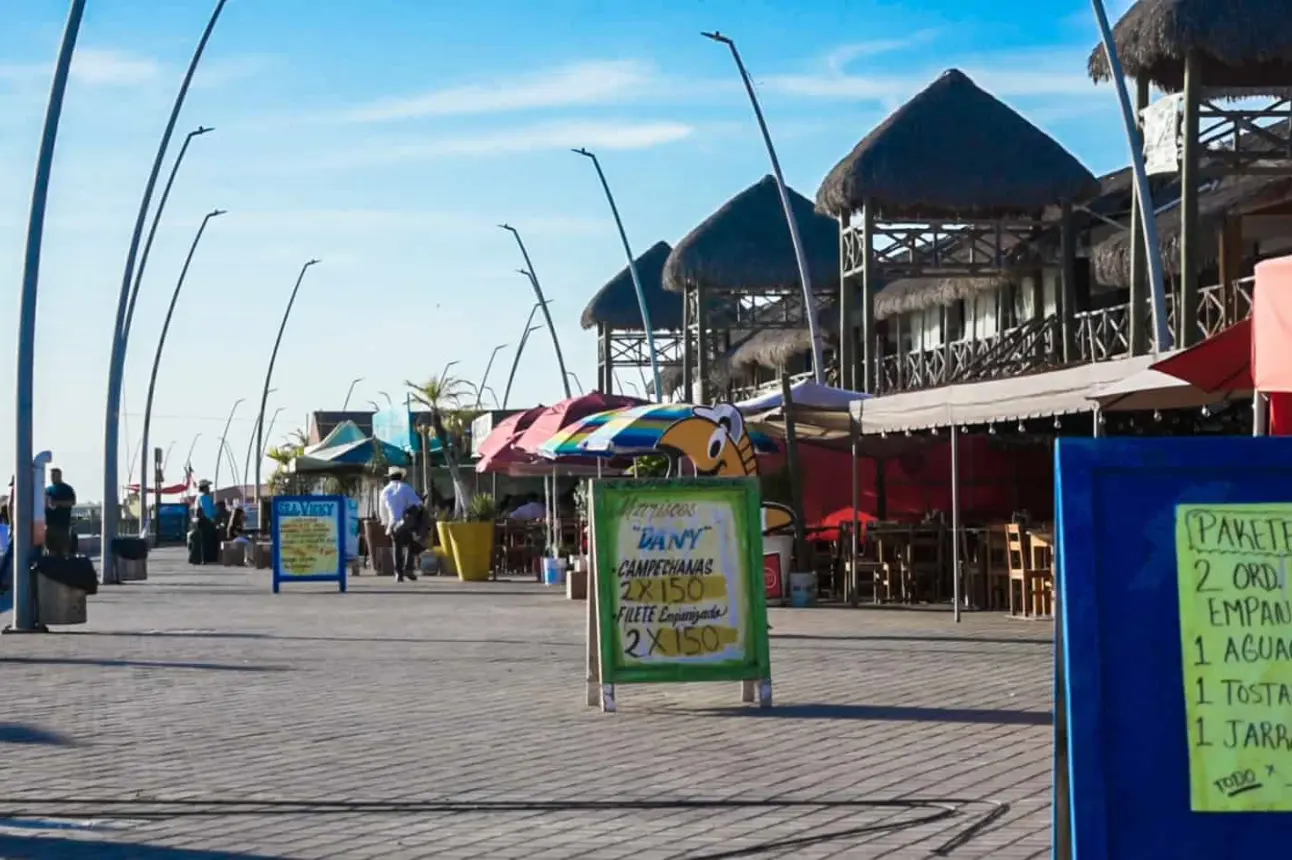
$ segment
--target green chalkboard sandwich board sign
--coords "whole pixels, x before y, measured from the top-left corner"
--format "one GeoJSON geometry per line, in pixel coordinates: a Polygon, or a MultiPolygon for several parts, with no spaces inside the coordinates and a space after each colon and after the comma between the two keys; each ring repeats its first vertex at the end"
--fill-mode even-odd
{"type": "Polygon", "coordinates": [[[589,600],[588,704],[614,711],[614,685],[628,683],[743,681],[744,700],[771,705],[770,663],[763,570],[760,492],[755,478],[686,478],[653,480],[601,480],[592,482],[590,513],[595,586],[589,600]]]}

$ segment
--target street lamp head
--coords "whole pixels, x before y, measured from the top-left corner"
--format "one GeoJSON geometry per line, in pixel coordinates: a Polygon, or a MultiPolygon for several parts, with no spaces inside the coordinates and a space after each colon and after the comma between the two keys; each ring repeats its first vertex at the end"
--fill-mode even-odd
{"type": "Polygon", "coordinates": [[[227,214],[227,210],[216,209],[209,212],[207,218],[212,218],[227,214]]]}
{"type": "Polygon", "coordinates": [[[702,32],[701,35],[711,40],[725,44],[732,45],[732,40],[728,37],[715,30],[711,32],[702,32]]]}
{"type": "Polygon", "coordinates": [[[317,264],[322,261],[319,259],[312,259],[307,261],[305,265],[306,268],[310,267],[317,264]]]}
{"type": "Polygon", "coordinates": [[[533,326],[528,328],[526,334],[541,330],[542,326],[533,326]]]}
{"type": "Polygon", "coordinates": [[[203,135],[214,130],[214,127],[207,127],[199,125],[195,130],[191,132],[189,136],[192,137],[203,135]]]}
{"type": "Polygon", "coordinates": [[[595,156],[585,148],[575,148],[571,151],[582,156],[590,158],[595,158],[595,156]]]}
{"type": "Polygon", "coordinates": [[[505,230],[513,233],[513,234],[517,233],[517,229],[507,223],[503,223],[498,225],[500,229],[504,229],[505,230]]]}

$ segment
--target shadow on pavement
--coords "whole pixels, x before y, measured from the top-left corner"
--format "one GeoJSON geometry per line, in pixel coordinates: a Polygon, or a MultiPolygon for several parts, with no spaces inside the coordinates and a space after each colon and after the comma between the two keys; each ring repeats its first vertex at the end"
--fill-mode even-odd
{"type": "Polygon", "coordinates": [[[202,639],[244,639],[281,641],[416,644],[510,645],[567,648],[586,648],[584,642],[504,639],[461,639],[396,637],[298,636],[251,632],[196,630],[177,630],[171,631],[76,631],[60,632],[60,636],[115,637],[133,638],[138,637],[164,637],[202,639]]]}
{"type": "Polygon", "coordinates": [[[0,722],[0,744],[44,745],[55,746],[71,746],[75,743],[68,737],[41,729],[21,724],[0,722]]]}
{"type": "Polygon", "coordinates": [[[817,641],[895,642],[961,643],[980,644],[1020,644],[1053,645],[1053,638],[1016,638],[928,635],[924,636],[906,635],[882,635],[824,636],[808,634],[781,634],[773,632],[770,636],[774,639],[817,641]]]}
{"type": "Polygon", "coordinates": [[[38,860],[42,858],[59,858],[63,860],[276,860],[269,855],[238,854],[225,852],[171,848],[138,844],[120,843],[45,837],[29,837],[0,835],[0,856],[6,860],[38,860]]]}
{"type": "Polygon", "coordinates": [[[950,722],[1004,725],[1052,726],[1054,717],[1048,712],[977,709],[952,709],[900,706],[808,704],[779,706],[768,708],[724,708],[699,711],[702,715],[794,719],[814,719],[931,722],[950,722]]]}
{"type": "Polygon", "coordinates": [[[286,667],[263,665],[248,665],[184,662],[140,661],[109,659],[38,657],[0,657],[0,665],[56,665],[93,666],[111,668],[170,669],[242,672],[270,672],[287,671],[286,667]]]}

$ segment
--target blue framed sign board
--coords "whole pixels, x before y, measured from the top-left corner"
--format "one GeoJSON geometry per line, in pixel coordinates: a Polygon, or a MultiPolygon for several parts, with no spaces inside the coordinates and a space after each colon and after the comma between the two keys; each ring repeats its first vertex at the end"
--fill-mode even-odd
{"type": "Polygon", "coordinates": [[[1055,857],[1082,860],[1196,860],[1287,856],[1292,847],[1292,609],[1288,579],[1292,571],[1292,439],[1239,437],[1192,437],[1163,439],[1062,439],[1056,448],[1056,504],[1059,594],[1056,633],[1056,694],[1055,857]]]}
{"type": "Polygon", "coordinates": [[[272,586],[274,593],[278,593],[282,583],[303,582],[336,582],[341,593],[347,590],[347,499],[339,495],[319,495],[315,496],[277,496],[272,500],[272,586]]]}

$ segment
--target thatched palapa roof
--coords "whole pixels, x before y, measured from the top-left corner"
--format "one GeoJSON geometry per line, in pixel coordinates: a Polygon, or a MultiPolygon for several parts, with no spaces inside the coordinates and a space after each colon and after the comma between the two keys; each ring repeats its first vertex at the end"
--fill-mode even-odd
{"type": "MultiPolygon", "coordinates": [[[[1292,177],[1272,175],[1230,175],[1203,189],[1199,196],[1200,242],[1200,262],[1205,265],[1215,262],[1218,256],[1217,228],[1226,214],[1237,215],[1292,198],[1292,177]]],[[[1099,282],[1125,288],[1130,282],[1130,244],[1136,239],[1127,231],[1121,231],[1097,245],[1092,252],[1094,276],[1099,282]]],[[[1164,272],[1178,275],[1180,260],[1180,207],[1176,205],[1158,214],[1157,222],[1164,272]]],[[[1155,199],[1155,209],[1173,201],[1178,203],[1180,189],[1177,183],[1167,187],[1164,194],[1155,199]]]]}
{"type": "MultiPolygon", "coordinates": [[[[801,287],[797,262],[775,180],[770,174],[728,201],[675,246],[664,267],[664,289],[681,293],[688,285],[717,290],[757,292],[801,287]]],[[[838,288],[840,275],[838,223],[814,211],[812,203],[792,189],[787,189],[805,253],[814,293],[830,293],[838,288]]]]}
{"type": "MultiPolygon", "coordinates": [[[[626,266],[594,295],[582,314],[581,325],[585,330],[601,324],[619,330],[644,331],[640,306],[630,269],[626,266]]],[[[641,283],[652,327],[656,331],[681,329],[683,322],[682,300],[679,295],[664,290],[662,272],[672,247],[661,240],[634,260],[641,283]]]]}
{"type": "MultiPolygon", "coordinates": [[[[1292,2],[1278,0],[1138,0],[1113,28],[1114,43],[1125,73],[1134,79],[1146,78],[1165,92],[1179,92],[1183,87],[1185,55],[1191,50],[1198,51],[1203,85],[1222,89],[1251,88],[1275,93],[1292,87],[1292,2]]],[[[1111,75],[1102,43],[1093,49],[1088,64],[1090,76],[1097,82],[1110,80],[1111,75]]]]}
{"type": "Polygon", "coordinates": [[[952,68],[882,122],[830,171],[817,192],[817,210],[838,217],[859,210],[868,199],[882,220],[983,219],[1039,216],[1046,206],[1062,200],[1080,200],[1098,191],[1094,176],[1059,143],[977,85],[961,71],[952,68]]]}

